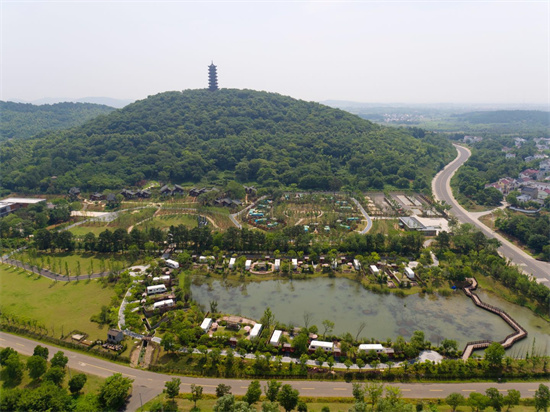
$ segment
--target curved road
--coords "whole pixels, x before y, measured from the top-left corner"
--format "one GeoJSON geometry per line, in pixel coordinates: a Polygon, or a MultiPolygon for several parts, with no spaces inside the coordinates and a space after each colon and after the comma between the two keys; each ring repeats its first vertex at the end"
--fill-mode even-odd
{"type": "MultiPolygon", "coordinates": [[[[0,347],[11,347],[25,355],[32,355],[34,348],[37,344],[47,347],[51,358],[58,350],[62,350],[69,359],[68,367],[73,370],[77,370],[96,375],[106,378],[114,373],[120,373],[134,380],[132,395],[127,406],[127,410],[134,411],[140,406],[141,402],[145,403],[162,392],[165,382],[171,380],[174,376],[132,368],[72,351],[65,348],[60,348],[6,333],[0,331],[0,347]]],[[[389,386],[399,386],[405,398],[443,398],[453,392],[461,393],[467,397],[471,391],[483,393],[490,387],[496,387],[502,392],[512,389],[520,390],[522,397],[533,397],[535,391],[541,383],[548,385],[548,382],[513,382],[514,383],[411,383],[385,384],[389,386]]],[[[352,384],[341,381],[311,381],[290,381],[284,383],[289,383],[300,392],[301,396],[324,397],[352,397],[352,384]]],[[[203,386],[205,393],[215,393],[216,386],[221,383],[230,385],[234,394],[241,395],[245,394],[250,381],[246,380],[215,378],[181,377],[181,392],[189,394],[191,382],[203,386]]],[[[261,382],[262,388],[266,382],[261,382]]]]}
{"type": "Polygon", "coordinates": [[[501,247],[498,249],[500,253],[522,269],[526,273],[534,276],[538,282],[543,282],[550,287],[550,263],[539,261],[535,259],[483,224],[462,207],[461,207],[453,196],[450,184],[450,180],[459,167],[467,161],[471,154],[470,150],[464,147],[455,144],[458,154],[457,158],[446,166],[444,169],[437,174],[432,182],[432,188],[435,198],[440,201],[444,201],[448,204],[452,206],[451,213],[456,216],[461,223],[469,223],[475,225],[488,237],[498,239],[501,243],[501,247]]]}

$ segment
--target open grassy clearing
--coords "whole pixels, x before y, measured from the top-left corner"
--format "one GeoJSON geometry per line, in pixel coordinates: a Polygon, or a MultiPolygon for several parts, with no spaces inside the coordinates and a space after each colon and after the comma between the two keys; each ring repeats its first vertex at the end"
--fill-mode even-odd
{"type": "Polygon", "coordinates": [[[2,264],[0,268],[0,306],[3,312],[15,315],[19,318],[23,318],[35,320],[44,325],[51,332],[53,328],[54,337],[60,337],[62,333],[66,334],[74,330],[78,330],[89,334],[89,339],[106,339],[107,328],[90,321],[91,316],[98,313],[103,305],[109,305],[114,294],[113,289],[105,286],[97,280],[86,280],[66,282],[55,282],[41,276],[2,264]]]}
{"type": "Polygon", "coordinates": [[[368,233],[375,234],[380,233],[386,235],[394,235],[402,233],[402,231],[399,226],[398,219],[374,219],[372,228],[368,233]]]}
{"type": "Polygon", "coordinates": [[[189,228],[197,227],[198,223],[195,215],[170,213],[171,214],[162,214],[137,226],[141,230],[152,228],[168,229],[172,226],[176,226],[183,225],[189,228]]]}
{"type": "MultiPolygon", "coordinates": [[[[132,262],[127,261],[128,255],[116,253],[62,252],[45,252],[37,251],[34,264],[60,274],[66,275],[66,262],[69,269],[71,277],[76,277],[78,269],[78,265],[80,262],[80,276],[85,277],[90,273],[99,273],[109,270],[111,265],[116,262],[116,264],[126,266],[132,262]]],[[[25,262],[29,262],[30,258],[28,251],[13,256],[14,259],[21,260],[25,262]]]]}

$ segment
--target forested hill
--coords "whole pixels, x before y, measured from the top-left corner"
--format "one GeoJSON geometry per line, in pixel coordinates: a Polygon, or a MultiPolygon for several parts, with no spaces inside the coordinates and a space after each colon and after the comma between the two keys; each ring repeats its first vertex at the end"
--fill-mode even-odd
{"type": "Polygon", "coordinates": [[[343,187],[353,189],[381,188],[388,184],[404,188],[427,189],[432,176],[441,166],[452,158],[455,151],[446,139],[416,129],[410,130],[382,127],[341,110],[272,93],[245,90],[224,89],[214,92],[203,90],[187,90],[183,92],[165,92],[131,104],[106,116],[101,116],[77,128],[55,132],[20,143],[14,140],[3,144],[0,160],[3,188],[13,191],[62,193],[73,185],[85,190],[99,190],[132,186],[141,181],[151,179],[175,183],[200,182],[218,185],[232,179],[264,186],[296,186],[302,189],[336,190],[343,187]]]}
{"type": "Polygon", "coordinates": [[[550,127],[550,112],[531,110],[498,110],[496,111],[485,111],[471,112],[454,115],[458,120],[464,121],[475,124],[488,124],[517,123],[528,123],[532,125],[536,125],[550,127]]]}
{"type": "Polygon", "coordinates": [[[50,105],[38,105],[0,101],[0,142],[12,138],[28,138],[35,135],[40,132],[50,130],[59,130],[81,125],[87,121],[101,114],[108,114],[116,109],[108,106],[88,103],[61,103],[50,105]]]}

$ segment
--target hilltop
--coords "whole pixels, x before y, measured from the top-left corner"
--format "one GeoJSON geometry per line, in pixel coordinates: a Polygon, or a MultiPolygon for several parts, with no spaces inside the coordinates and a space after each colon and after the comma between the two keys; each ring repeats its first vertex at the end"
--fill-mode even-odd
{"type": "Polygon", "coordinates": [[[115,110],[113,107],[103,105],[88,103],[65,103],[38,105],[0,101],[0,112],[3,114],[0,117],[0,142],[12,138],[28,138],[44,131],[59,130],[81,125],[87,121],[96,117],[102,114],[107,114],[115,110]]]}
{"type": "Polygon", "coordinates": [[[63,192],[73,185],[86,190],[100,190],[135,185],[140,181],[152,179],[164,182],[222,184],[228,180],[253,183],[262,186],[295,186],[301,189],[337,190],[341,188],[380,189],[389,184],[404,188],[426,189],[433,174],[453,156],[454,151],[447,139],[416,129],[399,129],[380,126],[341,110],[272,93],[245,90],[223,89],[218,91],[194,90],[161,93],[136,102],[105,116],[101,116],[73,129],[53,132],[21,143],[11,141],[2,146],[1,159],[4,189],[12,191],[49,192],[56,193],[63,192]]]}

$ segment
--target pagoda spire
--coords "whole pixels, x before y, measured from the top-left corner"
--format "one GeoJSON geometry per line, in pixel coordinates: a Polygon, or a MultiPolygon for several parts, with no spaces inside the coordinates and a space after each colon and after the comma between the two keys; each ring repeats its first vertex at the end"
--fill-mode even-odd
{"type": "Polygon", "coordinates": [[[212,60],[212,62],[208,69],[209,69],[209,85],[208,90],[213,91],[214,91],[218,90],[217,71],[217,66],[214,65],[212,60]]]}

